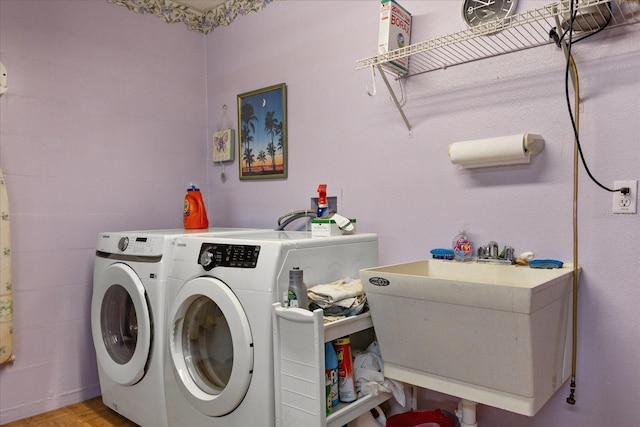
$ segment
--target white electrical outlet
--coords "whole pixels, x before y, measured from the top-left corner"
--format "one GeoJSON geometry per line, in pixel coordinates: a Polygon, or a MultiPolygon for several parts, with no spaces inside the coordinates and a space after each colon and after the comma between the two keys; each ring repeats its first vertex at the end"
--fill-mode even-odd
{"type": "Polygon", "coordinates": [[[628,181],[614,181],[613,189],[618,189],[626,187],[630,190],[628,194],[624,194],[619,191],[615,192],[613,196],[613,213],[628,214],[635,214],[637,211],[637,185],[638,181],[634,180],[628,181]]]}

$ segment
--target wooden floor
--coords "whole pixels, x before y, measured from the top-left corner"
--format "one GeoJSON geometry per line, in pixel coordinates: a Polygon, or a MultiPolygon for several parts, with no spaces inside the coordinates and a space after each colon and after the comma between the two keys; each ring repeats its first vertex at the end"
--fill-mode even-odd
{"type": "Polygon", "coordinates": [[[2,425],[2,427],[31,427],[35,426],[40,427],[109,427],[114,426],[133,427],[137,425],[123,417],[103,404],[100,396],[93,399],[52,411],[2,425]]]}

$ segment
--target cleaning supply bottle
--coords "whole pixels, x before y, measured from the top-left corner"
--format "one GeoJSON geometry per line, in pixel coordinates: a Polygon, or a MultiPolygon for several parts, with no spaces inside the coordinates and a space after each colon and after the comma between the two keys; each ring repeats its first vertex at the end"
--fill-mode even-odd
{"type": "Polygon", "coordinates": [[[339,400],[347,403],[355,401],[357,397],[352,356],[351,354],[350,337],[344,337],[333,341],[334,347],[336,352],[338,361],[338,378],[339,400]]]}
{"type": "Polygon", "coordinates": [[[338,361],[337,354],[333,345],[330,341],[325,343],[325,377],[331,380],[331,385],[329,394],[327,401],[331,408],[335,408],[339,403],[339,395],[338,372],[338,361]]]}
{"type": "Polygon", "coordinates": [[[317,217],[319,218],[327,216],[329,213],[328,208],[328,204],[326,194],[326,190],[327,184],[319,184],[317,190],[318,194],[317,217]]]}
{"type": "Polygon", "coordinates": [[[472,244],[466,235],[464,230],[460,230],[458,234],[454,238],[452,244],[452,248],[454,252],[454,260],[459,261],[472,261],[472,244]]]}
{"type": "Polygon", "coordinates": [[[332,379],[326,374],[326,368],[325,370],[325,384],[326,394],[325,398],[326,414],[327,418],[331,413],[332,411],[331,400],[332,379]]]}
{"type": "Polygon", "coordinates": [[[287,296],[289,307],[296,307],[306,309],[310,308],[309,307],[307,292],[307,288],[303,280],[303,270],[300,270],[299,267],[295,267],[289,271],[289,284],[287,296]]]}
{"type": "Polygon", "coordinates": [[[190,183],[184,201],[183,217],[184,229],[206,229],[209,225],[205,205],[203,201],[201,192],[194,183],[190,183]]]}

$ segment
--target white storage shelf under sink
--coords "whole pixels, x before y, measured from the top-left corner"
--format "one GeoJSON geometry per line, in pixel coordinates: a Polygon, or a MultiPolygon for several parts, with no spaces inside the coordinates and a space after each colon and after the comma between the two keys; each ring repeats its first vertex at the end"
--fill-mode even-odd
{"type": "Polygon", "coordinates": [[[330,341],[364,331],[374,331],[370,312],[324,324],[323,313],[321,309],[313,311],[295,308],[284,308],[277,302],[273,307],[274,370],[275,382],[276,422],[279,427],[341,427],[390,398],[392,394],[386,393],[375,396],[364,396],[351,403],[342,403],[332,410],[330,415],[326,417],[326,393],[324,343],[330,341]]]}

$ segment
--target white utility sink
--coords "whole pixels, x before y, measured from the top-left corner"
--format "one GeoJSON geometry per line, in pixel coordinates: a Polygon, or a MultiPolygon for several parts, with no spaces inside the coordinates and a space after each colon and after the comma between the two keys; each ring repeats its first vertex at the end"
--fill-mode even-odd
{"type": "Polygon", "coordinates": [[[387,376],[407,383],[529,416],[533,416],[570,376],[571,345],[570,333],[573,267],[569,265],[559,269],[534,269],[527,267],[470,262],[466,263],[442,260],[425,260],[415,262],[365,269],[359,273],[366,292],[387,376]]]}

